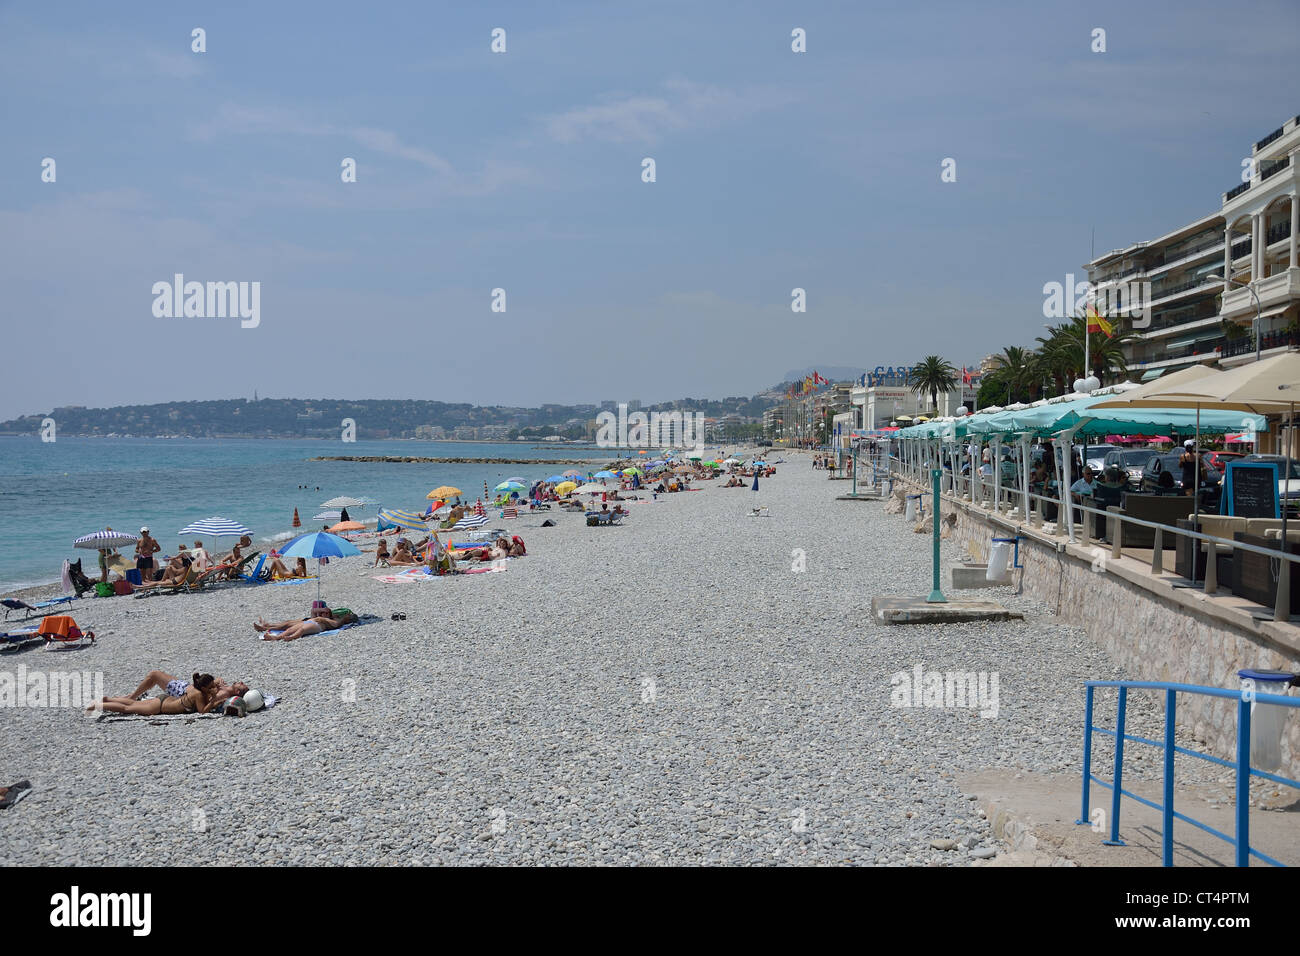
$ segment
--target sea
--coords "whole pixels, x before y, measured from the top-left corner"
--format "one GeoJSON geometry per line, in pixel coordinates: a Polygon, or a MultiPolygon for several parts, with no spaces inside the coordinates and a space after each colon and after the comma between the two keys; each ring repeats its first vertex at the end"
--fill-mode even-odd
{"type": "MultiPolygon", "coordinates": [[[[87,576],[97,580],[97,552],[72,547],[76,538],[107,527],[134,534],[147,525],[167,555],[182,541],[178,531],[195,520],[219,515],[249,527],[260,549],[307,531],[320,530],[327,522],[313,519],[325,501],[340,496],[372,499],[376,504],[348,510],[351,519],[373,522],[379,506],[425,511],[428,491],[445,484],[460,488],[470,502],[507,478],[523,478],[527,484],[572,469],[588,473],[616,456],[612,449],[558,443],[551,447],[524,442],[354,441],[248,439],[64,438],[42,443],[38,437],[0,435],[0,593],[58,581],[62,559],[82,559],[87,576]],[[379,463],[308,460],[315,457],[335,455],[513,459],[522,464],[379,463]],[[588,460],[590,466],[532,463],[535,459],[588,460]],[[295,507],[302,527],[292,528],[295,507]]],[[[203,541],[209,551],[229,550],[234,538],[203,541]]]]}

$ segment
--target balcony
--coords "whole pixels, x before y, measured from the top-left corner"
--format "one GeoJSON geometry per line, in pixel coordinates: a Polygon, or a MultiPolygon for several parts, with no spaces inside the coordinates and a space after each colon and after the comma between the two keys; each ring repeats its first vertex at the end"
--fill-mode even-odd
{"type": "MultiPolygon", "coordinates": [[[[1275,348],[1300,346],[1300,333],[1283,331],[1266,332],[1261,338],[1261,351],[1275,348]]],[[[1254,338],[1251,333],[1241,338],[1230,342],[1225,342],[1221,351],[1221,358],[1227,358],[1255,351],[1254,338]]]]}
{"type": "MultiPolygon", "coordinates": [[[[1285,128],[1285,124],[1276,129],[1254,144],[1254,151],[1257,152],[1276,140],[1283,135],[1285,128]]],[[[1296,117],[1297,121],[1300,121],[1300,117],[1296,117]]]]}
{"type": "Polygon", "coordinates": [[[1247,180],[1224,194],[1224,203],[1225,203],[1239,196],[1250,188],[1251,182],[1247,180]]]}
{"type": "MultiPolygon", "coordinates": [[[[1285,306],[1296,300],[1300,300],[1300,269],[1287,269],[1252,283],[1255,293],[1258,297],[1261,309],[1266,311],[1277,306],[1285,306]]],[[[1235,285],[1223,294],[1221,313],[1225,316],[1255,314],[1255,302],[1249,289],[1235,285]]]]}
{"type": "Polygon", "coordinates": [[[1267,180],[1278,172],[1290,166],[1291,158],[1292,157],[1288,156],[1283,158],[1275,160],[1265,160],[1260,163],[1260,182],[1267,180]]]}
{"type": "Polygon", "coordinates": [[[1289,239],[1290,231],[1290,220],[1285,222],[1276,224],[1268,230],[1266,244],[1267,246],[1285,239],[1289,239]]]}

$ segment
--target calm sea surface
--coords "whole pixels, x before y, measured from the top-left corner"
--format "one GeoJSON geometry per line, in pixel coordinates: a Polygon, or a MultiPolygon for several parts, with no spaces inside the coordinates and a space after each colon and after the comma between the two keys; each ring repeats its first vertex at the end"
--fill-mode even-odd
{"type": "MultiPolygon", "coordinates": [[[[375,499],[379,505],[349,511],[357,520],[373,520],[378,506],[425,510],[429,490],[444,484],[461,488],[471,501],[482,494],[484,481],[491,487],[512,476],[532,481],[573,468],[585,472],[598,466],[325,462],[306,461],[310,457],[331,455],[546,459],[590,459],[597,463],[614,457],[606,450],[581,446],[536,447],[525,442],[505,444],[391,441],[334,442],[283,440],[121,439],[58,438],[53,444],[26,437],[0,437],[0,591],[57,580],[62,559],[86,558],[82,565],[93,580],[97,578],[96,552],[72,548],[75,538],[107,526],[134,534],[146,524],[168,554],[179,543],[178,530],[196,519],[219,515],[250,526],[258,543],[291,537],[293,511],[297,507],[305,530],[319,530],[324,522],[311,520],[324,501],[340,495],[375,499]]],[[[228,549],[234,539],[204,541],[210,550],[228,549]]]]}

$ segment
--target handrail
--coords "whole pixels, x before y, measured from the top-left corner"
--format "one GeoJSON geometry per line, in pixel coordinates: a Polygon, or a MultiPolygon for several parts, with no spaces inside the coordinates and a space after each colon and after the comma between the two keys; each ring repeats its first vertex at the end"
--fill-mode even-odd
{"type": "Polygon", "coordinates": [[[1256,776],[1300,790],[1300,782],[1250,767],[1251,708],[1254,703],[1300,708],[1300,698],[1256,692],[1245,687],[1238,691],[1172,682],[1098,680],[1085,682],[1085,731],[1083,751],[1081,815],[1076,824],[1093,825],[1090,807],[1090,787],[1093,782],[1112,791],[1110,833],[1105,845],[1125,846],[1119,835],[1122,796],[1126,796],[1162,813],[1162,866],[1173,867],[1173,824],[1175,819],[1191,824],[1233,846],[1236,866],[1248,866],[1251,856],[1278,867],[1287,865],[1252,847],[1249,838],[1249,778],[1256,776]],[[1235,767],[1235,834],[1230,836],[1202,822],[1174,809],[1174,756],[1179,753],[1221,765],[1235,767]],[[1178,692],[1237,701],[1236,759],[1234,765],[1214,756],[1176,746],[1174,737],[1178,692]],[[1123,788],[1123,757],[1125,740],[1156,747],[1164,752],[1163,802],[1158,804],[1123,788]],[[1163,743],[1125,733],[1127,694],[1130,689],[1165,691],[1165,730],[1163,743]],[[1115,737],[1113,780],[1108,782],[1091,773],[1092,736],[1095,732],[1115,737]],[[1095,689],[1100,688],[1119,688],[1115,731],[1093,725],[1095,689]]]}

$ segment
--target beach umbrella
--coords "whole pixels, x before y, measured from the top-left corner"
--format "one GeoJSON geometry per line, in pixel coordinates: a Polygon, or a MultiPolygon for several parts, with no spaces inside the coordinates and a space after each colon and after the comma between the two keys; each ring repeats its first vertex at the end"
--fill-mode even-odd
{"type": "Polygon", "coordinates": [[[77,548],[100,550],[109,550],[133,545],[139,541],[139,536],[106,529],[88,534],[76,539],[73,546],[77,548]]]}
{"type": "Polygon", "coordinates": [[[512,479],[508,479],[494,487],[494,491],[499,493],[523,490],[524,486],[522,482],[512,479]]]}
{"type": "Polygon", "coordinates": [[[562,477],[575,478],[580,478],[582,477],[581,473],[575,470],[571,469],[562,473],[562,477]]]}
{"type": "Polygon", "coordinates": [[[563,481],[556,485],[554,489],[557,495],[566,495],[579,486],[576,483],[571,481],[563,481]]]}
{"type": "Polygon", "coordinates": [[[337,534],[347,531],[351,531],[364,530],[365,525],[359,522],[350,519],[349,521],[341,522],[327,529],[328,533],[337,534]]]}
{"type": "Polygon", "coordinates": [[[427,530],[425,515],[413,512],[394,509],[381,509],[378,514],[379,521],[413,530],[427,530]]]}
{"type": "Polygon", "coordinates": [[[319,506],[326,509],[335,508],[343,509],[347,508],[362,507],[368,502],[364,499],[360,499],[346,496],[339,496],[323,503],[319,506]]]}
{"type": "Polygon", "coordinates": [[[337,521],[341,519],[341,512],[338,510],[329,510],[320,512],[313,516],[313,520],[324,521],[337,521]]]}
{"type": "Polygon", "coordinates": [[[618,476],[609,470],[603,470],[596,473],[591,477],[603,479],[612,479],[618,476]]]}
{"type": "Polygon", "coordinates": [[[426,498],[432,500],[445,499],[461,495],[463,492],[458,488],[450,486],[444,485],[430,491],[426,498]]]}
{"type": "Polygon", "coordinates": [[[737,465],[741,463],[741,461],[733,457],[725,460],[723,464],[731,466],[737,465]]]}
{"type": "Polygon", "coordinates": [[[292,527],[296,528],[301,527],[301,523],[299,513],[297,508],[295,507],[292,522],[292,527]]]}
{"type": "Polygon", "coordinates": [[[517,483],[521,485],[521,486],[526,484],[526,479],[522,477],[518,476],[513,476],[506,479],[506,482],[517,483]]]}
{"type": "Polygon", "coordinates": [[[177,534],[181,536],[228,537],[241,537],[252,534],[251,529],[237,522],[217,516],[213,516],[193,523],[183,528],[177,534]]]}
{"type": "Polygon", "coordinates": [[[625,476],[630,475],[635,476],[644,474],[644,471],[635,467],[629,467],[631,468],[624,469],[623,473],[625,476]]]}
{"type": "Polygon", "coordinates": [[[592,494],[604,492],[608,490],[605,486],[595,482],[584,484],[574,489],[574,493],[579,494],[592,494]]]}
{"type": "Polygon", "coordinates": [[[546,482],[553,484],[562,483],[565,479],[565,475],[553,475],[545,479],[546,482]]]}
{"type": "Polygon", "coordinates": [[[468,530],[480,527],[487,523],[489,517],[485,514],[472,513],[463,517],[449,530],[453,531],[462,530],[468,530]]]}
{"type": "Polygon", "coordinates": [[[320,571],[319,560],[323,558],[353,556],[361,553],[352,543],[341,537],[325,532],[312,532],[293,539],[279,552],[283,558],[316,558],[318,562],[317,587],[317,599],[320,599],[320,571]]]}

